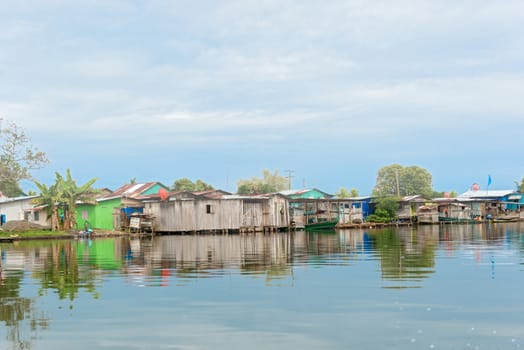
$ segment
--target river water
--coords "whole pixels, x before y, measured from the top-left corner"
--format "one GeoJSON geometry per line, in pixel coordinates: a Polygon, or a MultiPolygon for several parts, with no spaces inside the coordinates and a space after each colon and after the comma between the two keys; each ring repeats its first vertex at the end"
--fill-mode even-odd
{"type": "Polygon", "coordinates": [[[355,230],[320,233],[305,232],[249,235],[184,235],[147,238],[84,239],[56,241],[29,241],[1,245],[0,326],[0,349],[364,349],[524,349],[524,223],[493,224],[404,227],[376,230],[355,230]]]}

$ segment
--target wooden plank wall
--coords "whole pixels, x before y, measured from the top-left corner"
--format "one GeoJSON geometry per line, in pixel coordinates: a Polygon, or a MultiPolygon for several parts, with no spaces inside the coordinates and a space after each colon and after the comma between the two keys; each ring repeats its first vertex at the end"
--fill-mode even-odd
{"type": "Polygon", "coordinates": [[[145,204],[144,212],[153,215],[156,219],[156,225],[155,230],[161,232],[187,232],[255,229],[260,230],[264,228],[284,228],[289,226],[289,213],[287,199],[276,196],[269,199],[216,199],[194,200],[184,200],[149,202],[145,204]]]}

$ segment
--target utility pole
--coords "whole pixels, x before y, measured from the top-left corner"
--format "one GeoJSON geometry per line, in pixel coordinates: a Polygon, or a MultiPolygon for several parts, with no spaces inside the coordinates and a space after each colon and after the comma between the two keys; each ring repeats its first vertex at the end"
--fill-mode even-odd
{"type": "Polygon", "coordinates": [[[291,179],[295,176],[291,175],[296,171],[292,170],[287,170],[283,171],[288,173],[288,176],[287,174],[288,182],[288,190],[291,190],[291,179]]]}
{"type": "Polygon", "coordinates": [[[396,170],[395,173],[396,179],[396,183],[397,197],[400,197],[400,190],[399,177],[398,170],[396,170]]]}

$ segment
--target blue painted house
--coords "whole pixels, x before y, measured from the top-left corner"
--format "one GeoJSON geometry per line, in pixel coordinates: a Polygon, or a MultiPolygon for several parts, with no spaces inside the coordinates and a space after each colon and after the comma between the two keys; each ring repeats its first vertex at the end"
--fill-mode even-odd
{"type": "Polygon", "coordinates": [[[348,199],[351,201],[352,208],[359,209],[361,209],[363,218],[364,222],[366,218],[373,213],[373,209],[371,203],[371,202],[373,198],[370,196],[362,196],[360,197],[353,197],[348,199]]]}

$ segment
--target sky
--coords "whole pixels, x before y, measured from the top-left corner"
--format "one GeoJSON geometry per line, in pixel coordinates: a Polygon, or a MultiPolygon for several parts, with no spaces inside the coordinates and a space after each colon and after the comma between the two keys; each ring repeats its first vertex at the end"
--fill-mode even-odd
{"type": "MultiPolygon", "coordinates": [[[[235,192],[238,180],[261,176],[264,168],[292,178],[292,188],[313,187],[332,193],[343,187],[357,189],[362,195],[371,194],[379,168],[393,164],[422,166],[433,175],[433,187],[438,191],[466,191],[475,181],[484,189],[490,174],[493,189],[512,189],[524,176],[524,165],[521,140],[524,130],[524,1],[445,0],[391,1],[357,0],[195,0],[189,1],[85,0],[2,0],[0,4],[0,117],[24,127],[34,146],[47,153],[50,163],[32,174],[41,182],[53,184],[54,174],[69,169],[79,184],[98,177],[97,186],[115,189],[135,177],[139,182],[158,181],[170,186],[177,178],[201,179],[217,188],[235,192]]],[[[26,190],[34,186],[28,181],[22,184],[26,190]]]]}

